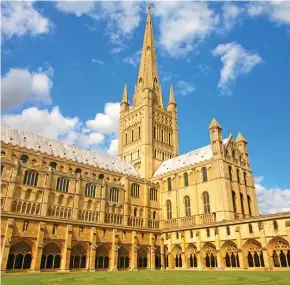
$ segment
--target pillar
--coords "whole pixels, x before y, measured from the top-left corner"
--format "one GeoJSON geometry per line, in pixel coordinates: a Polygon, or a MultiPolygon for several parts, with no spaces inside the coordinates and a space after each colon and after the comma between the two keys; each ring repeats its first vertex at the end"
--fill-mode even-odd
{"type": "Polygon", "coordinates": [[[222,263],[222,261],[220,249],[221,249],[220,246],[220,241],[219,232],[217,228],[215,230],[215,240],[216,250],[217,260],[218,268],[223,268],[222,263]]]}
{"type": "Polygon", "coordinates": [[[70,269],[70,260],[72,244],[72,227],[71,225],[67,225],[66,230],[66,235],[64,245],[62,249],[61,255],[62,257],[61,261],[60,270],[62,272],[68,272],[70,269]]]}
{"type": "Polygon", "coordinates": [[[155,270],[155,252],[154,235],[152,234],[150,234],[150,268],[151,270],[155,270]]]}
{"type": "Polygon", "coordinates": [[[36,239],[33,255],[32,253],[33,258],[31,264],[30,271],[33,272],[38,272],[40,271],[40,267],[42,254],[44,244],[43,243],[45,227],[45,223],[44,222],[40,222],[38,226],[37,241],[36,239]]]}
{"type": "Polygon", "coordinates": [[[197,244],[196,242],[197,252],[197,264],[198,262],[197,267],[200,269],[202,269],[204,266],[202,258],[201,245],[200,235],[200,231],[197,231],[196,234],[197,244]]]}
{"type": "Polygon", "coordinates": [[[1,255],[1,272],[6,271],[6,268],[9,254],[10,248],[10,244],[13,232],[14,224],[14,219],[10,218],[7,221],[7,223],[3,239],[4,239],[1,255]]]}
{"type": "Polygon", "coordinates": [[[95,266],[96,248],[96,228],[92,226],[90,235],[89,250],[89,255],[88,270],[94,272],[95,270],[95,266]]]}
{"type": "Polygon", "coordinates": [[[105,209],[106,197],[105,193],[106,195],[106,190],[110,190],[104,185],[101,185],[100,187],[100,191],[101,195],[100,196],[101,200],[100,205],[100,221],[98,222],[103,223],[104,223],[105,219],[105,209]]]}
{"type": "Polygon", "coordinates": [[[185,234],[183,231],[181,234],[181,239],[182,255],[182,268],[184,269],[188,268],[188,266],[185,254],[186,249],[186,245],[185,234]]]}
{"type": "Polygon", "coordinates": [[[240,264],[240,268],[244,269],[246,268],[245,265],[245,261],[243,252],[241,235],[240,231],[240,227],[238,226],[237,226],[235,231],[236,233],[236,241],[238,253],[239,262],[240,264]]]}
{"type": "Polygon", "coordinates": [[[117,271],[118,257],[118,250],[120,247],[118,245],[118,233],[116,229],[113,229],[112,240],[111,254],[109,255],[111,256],[110,263],[110,271],[117,271]]]}
{"type": "Polygon", "coordinates": [[[165,261],[166,263],[165,258],[165,253],[164,240],[162,237],[160,240],[160,245],[161,261],[161,270],[164,270],[165,268],[165,261]]]}
{"type": "Polygon", "coordinates": [[[265,267],[266,268],[270,268],[269,255],[268,256],[267,246],[267,242],[265,232],[264,226],[263,223],[260,229],[260,239],[262,247],[262,251],[265,267]]]}
{"type": "Polygon", "coordinates": [[[136,237],[136,233],[134,230],[132,233],[132,239],[131,254],[131,258],[130,262],[131,260],[130,269],[132,271],[137,270],[137,248],[136,237]]]}

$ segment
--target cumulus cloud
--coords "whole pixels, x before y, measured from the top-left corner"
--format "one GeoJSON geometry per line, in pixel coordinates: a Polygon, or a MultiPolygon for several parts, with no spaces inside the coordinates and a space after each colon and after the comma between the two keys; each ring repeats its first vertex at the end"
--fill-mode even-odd
{"type": "Polygon", "coordinates": [[[290,211],[290,188],[288,189],[282,189],[278,187],[272,187],[268,188],[262,185],[264,177],[255,177],[255,184],[259,208],[261,214],[270,214],[280,212],[290,211]]]}
{"type": "Polygon", "coordinates": [[[208,7],[207,3],[201,2],[178,1],[172,2],[158,2],[154,4],[154,14],[160,17],[160,45],[173,57],[184,57],[193,50],[194,47],[199,41],[204,39],[210,35],[214,30],[215,26],[219,23],[219,19],[215,12],[208,7]]]}
{"type": "Polygon", "coordinates": [[[97,113],[95,119],[93,120],[88,120],[86,123],[86,127],[91,130],[96,131],[98,131],[102,133],[107,134],[117,133],[119,125],[120,111],[120,103],[105,103],[104,113],[97,113]]]}
{"type": "Polygon", "coordinates": [[[115,139],[111,140],[111,142],[109,148],[107,152],[108,155],[112,157],[117,157],[118,149],[118,139],[115,139]]]}
{"type": "Polygon", "coordinates": [[[227,30],[231,30],[235,25],[241,18],[239,17],[242,15],[245,10],[244,8],[233,3],[229,2],[228,2],[224,4],[222,8],[222,15],[223,25],[222,29],[227,30]]]}
{"type": "Polygon", "coordinates": [[[194,84],[183,80],[179,80],[181,81],[178,81],[176,85],[177,93],[178,93],[183,96],[185,96],[195,91],[195,87],[194,84]]]}
{"type": "Polygon", "coordinates": [[[93,58],[92,61],[92,63],[97,63],[103,65],[105,62],[102,60],[93,58]]]}
{"type": "Polygon", "coordinates": [[[82,16],[84,14],[89,14],[93,12],[95,8],[95,2],[93,1],[56,1],[55,4],[57,9],[58,9],[63,12],[68,13],[73,13],[78,17],[82,16]]]}
{"type": "Polygon", "coordinates": [[[10,71],[1,77],[2,83],[1,91],[2,95],[1,97],[2,111],[5,111],[20,106],[26,102],[39,102],[47,104],[51,103],[50,91],[53,85],[51,77],[53,73],[53,69],[51,68],[46,71],[41,70],[30,72],[29,70],[20,68],[16,68],[14,69],[10,69],[10,71]]]}
{"type": "Polygon", "coordinates": [[[290,25],[290,2],[286,1],[271,1],[267,2],[253,2],[248,4],[247,7],[247,13],[248,15],[253,17],[260,16],[266,16],[268,17],[270,21],[274,22],[280,25],[290,25]]]}
{"type": "Polygon", "coordinates": [[[53,25],[51,21],[35,9],[33,1],[28,2],[18,1],[3,1],[1,5],[2,10],[1,14],[2,18],[2,32],[4,36],[9,38],[15,36],[19,37],[28,34],[34,36],[47,33],[52,29],[53,25]]]}
{"type": "Polygon", "coordinates": [[[220,74],[220,79],[218,84],[218,88],[220,89],[222,94],[231,95],[230,86],[236,79],[239,76],[248,74],[254,67],[262,62],[262,58],[256,53],[247,50],[239,44],[234,42],[230,42],[232,43],[222,44],[218,45],[211,53],[215,56],[220,56],[223,64],[220,74]]]}

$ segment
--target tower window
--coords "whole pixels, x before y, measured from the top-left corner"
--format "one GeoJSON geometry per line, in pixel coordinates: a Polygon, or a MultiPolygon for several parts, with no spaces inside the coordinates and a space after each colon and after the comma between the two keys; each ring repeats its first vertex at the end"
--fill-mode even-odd
{"type": "Polygon", "coordinates": [[[240,173],[238,168],[237,170],[237,180],[239,184],[240,182],[240,173]]]}
{"type": "Polygon", "coordinates": [[[249,195],[247,195],[247,199],[249,211],[249,215],[252,216],[251,205],[251,199],[249,195]]]}
{"type": "Polygon", "coordinates": [[[156,76],[154,79],[154,83],[158,84],[156,83],[158,82],[156,76]]]}
{"type": "Polygon", "coordinates": [[[228,226],[226,227],[227,235],[230,235],[230,227],[228,226]]]}
{"type": "Polygon", "coordinates": [[[187,187],[189,185],[188,178],[188,174],[186,171],[183,175],[184,181],[184,187],[187,187]]]}
{"type": "Polygon", "coordinates": [[[140,76],[139,80],[139,83],[142,83],[142,78],[140,76]]]}
{"type": "Polygon", "coordinates": [[[172,189],[172,183],[171,178],[169,178],[167,179],[168,187],[168,191],[171,191],[172,189]]]}
{"type": "Polygon", "coordinates": [[[139,140],[141,137],[141,128],[140,127],[138,128],[139,140]]]}
{"type": "Polygon", "coordinates": [[[278,224],[276,220],[274,220],[273,223],[274,230],[277,231],[278,229],[278,224]]]}
{"type": "Polygon", "coordinates": [[[206,167],[203,167],[202,170],[203,182],[209,181],[208,180],[207,171],[206,167]]]}
{"type": "Polygon", "coordinates": [[[59,177],[57,180],[56,191],[64,192],[68,192],[69,184],[69,180],[65,178],[59,177]]]}
{"type": "Polygon", "coordinates": [[[249,233],[253,233],[253,231],[252,224],[248,224],[249,229],[249,233]]]}
{"type": "Polygon", "coordinates": [[[187,217],[191,216],[190,200],[190,199],[187,195],[184,199],[185,207],[185,216],[187,217]]]}
{"type": "Polygon", "coordinates": [[[235,191],[232,191],[232,196],[233,210],[235,214],[236,212],[236,196],[235,191]]]}
{"type": "Polygon", "coordinates": [[[171,201],[169,200],[167,200],[166,205],[167,217],[168,221],[170,219],[172,219],[172,210],[171,201]]]}
{"type": "Polygon", "coordinates": [[[29,159],[27,155],[21,155],[20,160],[21,161],[23,162],[21,163],[27,163],[28,159],[29,159]]]}
{"type": "Polygon", "coordinates": [[[209,196],[208,192],[204,192],[203,195],[204,212],[206,214],[210,213],[210,205],[209,196]]]}
{"type": "Polygon", "coordinates": [[[139,198],[139,191],[140,187],[139,184],[134,183],[133,185],[132,183],[131,190],[131,196],[134,197],[139,198]]]}
{"type": "Polygon", "coordinates": [[[232,180],[232,168],[233,167],[229,166],[229,176],[231,182],[232,180]]]}
{"type": "Polygon", "coordinates": [[[207,233],[207,237],[210,237],[210,229],[208,228],[206,229],[207,233]]]}
{"type": "Polygon", "coordinates": [[[244,184],[247,185],[247,176],[245,171],[243,175],[244,175],[244,184]]]}

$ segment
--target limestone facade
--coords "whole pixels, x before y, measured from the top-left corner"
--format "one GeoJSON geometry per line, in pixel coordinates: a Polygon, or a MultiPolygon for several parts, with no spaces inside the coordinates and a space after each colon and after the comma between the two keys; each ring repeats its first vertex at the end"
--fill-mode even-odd
{"type": "Polygon", "coordinates": [[[168,106],[164,108],[161,87],[159,82],[150,8],[149,7],[139,72],[132,107],[129,106],[127,86],[125,84],[120,112],[118,160],[62,143],[4,126],[1,128],[1,270],[9,272],[20,271],[34,272],[45,271],[59,271],[138,270],[153,269],[168,270],[172,269],[213,270],[219,269],[232,270],[290,270],[290,212],[260,216],[246,140],[240,133],[235,139],[232,134],[223,139],[222,128],[214,118],[209,126],[209,145],[182,155],[178,152],[178,133],[177,108],[172,85],[170,89],[168,106]]]}

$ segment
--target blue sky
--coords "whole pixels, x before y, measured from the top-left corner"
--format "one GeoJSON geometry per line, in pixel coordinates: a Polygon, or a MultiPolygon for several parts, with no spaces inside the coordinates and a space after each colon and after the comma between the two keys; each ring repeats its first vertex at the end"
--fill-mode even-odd
{"type": "MultiPolygon", "coordinates": [[[[231,129],[235,137],[239,131],[248,139],[251,165],[254,175],[257,179],[257,190],[263,209],[267,210],[274,199],[286,201],[279,209],[290,209],[289,160],[290,133],[289,129],[290,117],[290,56],[290,2],[272,3],[227,2],[203,3],[179,2],[162,3],[153,1],[152,6],[153,21],[159,71],[165,106],[168,100],[170,82],[174,87],[178,108],[180,153],[184,153],[209,143],[208,125],[214,116],[223,128],[223,138],[227,137],[231,129]],[[265,202],[266,196],[271,202],[265,202]]],[[[146,2],[121,2],[107,3],[85,2],[73,3],[63,2],[2,3],[2,123],[95,150],[115,156],[117,143],[118,103],[121,99],[125,81],[128,86],[131,102],[138,73],[138,65],[142,44],[147,6],[146,2]]]]}

